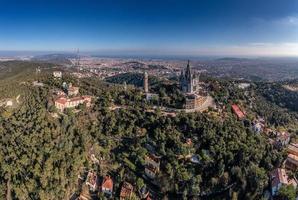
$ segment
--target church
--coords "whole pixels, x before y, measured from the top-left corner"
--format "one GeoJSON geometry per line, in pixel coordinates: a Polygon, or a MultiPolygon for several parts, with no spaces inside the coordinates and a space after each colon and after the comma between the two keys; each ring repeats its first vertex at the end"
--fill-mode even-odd
{"type": "Polygon", "coordinates": [[[199,81],[199,77],[191,72],[191,69],[189,61],[188,62],[186,69],[181,71],[181,74],[179,79],[180,83],[181,91],[182,89],[183,93],[192,93],[196,92],[199,88],[198,87],[199,81]]]}

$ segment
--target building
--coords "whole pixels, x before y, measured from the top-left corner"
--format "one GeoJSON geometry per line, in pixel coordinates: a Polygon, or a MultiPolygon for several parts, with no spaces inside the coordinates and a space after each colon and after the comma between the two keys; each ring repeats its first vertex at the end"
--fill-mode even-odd
{"type": "Polygon", "coordinates": [[[157,156],[153,154],[149,154],[149,155],[145,157],[145,173],[149,178],[154,179],[158,173],[160,169],[160,157],[157,156]]]}
{"type": "Polygon", "coordinates": [[[264,127],[260,122],[255,122],[253,125],[253,131],[257,133],[261,133],[264,127]]]}
{"type": "Polygon", "coordinates": [[[202,104],[206,101],[206,97],[198,95],[199,94],[187,94],[186,97],[185,106],[184,104],[185,109],[196,109],[202,106],[202,104]]]}
{"type": "Polygon", "coordinates": [[[57,89],[53,91],[54,94],[60,97],[65,97],[66,95],[67,94],[63,91],[59,89],[57,89]]]}
{"type": "Polygon", "coordinates": [[[270,172],[271,190],[272,196],[276,196],[277,195],[280,188],[284,185],[292,185],[296,188],[297,187],[297,183],[295,179],[289,179],[286,173],[285,169],[279,168],[277,168],[270,172]]]}
{"type": "Polygon", "coordinates": [[[298,156],[297,156],[293,154],[288,154],[287,158],[285,162],[285,166],[286,168],[294,171],[297,170],[298,166],[298,156]]]}
{"type": "Polygon", "coordinates": [[[148,93],[149,91],[148,78],[148,73],[146,72],[144,72],[144,83],[143,84],[145,93],[148,93]]]}
{"type": "Polygon", "coordinates": [[[89,96],[81,96],[79,97],[69,98],[63,97],[59,97],[59,98],[55,100],[55,106],[58,110],[63,111],[64,111],[65,108],[74,108],[79,105],[85,103],[88,108],[91,104],[91,97],[89,96]]]}
{"type": "Polygon", "coordinates": [[[197,91],[198,87],[199,79],[199,77],[192,73],[189,61],[188,62],[186,69],[181,71],[180,78],[179,78],[181,90],[185,93],[192,93],[196,91],[197,91]]]}
{"type": "Polygon", "coordinates": [[[92,191],[96,191],[97,189],[97,176],[96,172],[92,171],[89,171],[87,177],[86,181],[86,185],[90,187],[88,188],[92,191]]]}
{"type": "Polygon", "coordinates": [[[249,87],[250,87],[250,83],[239,83],[238,86],[239,89],[245,89],[249,87]]]}
{"type": "Polygon", "coordinates": [[[288,146],[287,151],[290,155],[291,154],[298,156],[298,144],[296,143],[292,143],[288,146]]]}
{"type": "Polygon", "coordinates": [[[62,78],[62,72],[60,71],[54,71],[53,74],[54,77],[57,78],[62,78]]]}
{"type": "Polygon", "coordinates": [[[78,95],[79,91],[79,87],[75,87],[71,85],[73,84],[69,84],[69,86],[67,90],[68,95],[70,96],[74,96],[78,95]]]}
{"type": "Polygon", "coordinates": [[[101,188],[101,190],[104,194],[110,198],[112,197],[113,189],[113,181],[110,176],[106,176],[103,180],[101,188]]]}
{"type": "Polygon", "coordinates": [[[133,191],[133,187],[130,183],[126,182],[123,182],[120,193],[120,200],[123,200],[130,199],[133,191]]]}
{"type": "Polygon", "coordinates": [[[287,169],[296,170],[298,167],[298,144],[296,143],[292,143],[288,146],[287,150],[288,154],[285,164],[285,165],[287,169]]]}
{"type": "Polygon", "coordinates": [[[232,110],[234,113],[234,115],[235,113],[238,118],[239,119],[243,119],[245,116],[244,112],[242,111],[241,110],[238,106],[239,105],[233,104],[232,106],[232,110]]]}
{"type": "MultiPolygon", "coordinates": [[[[285,146],[289,144],[290,140],[290,134],[287,132],[276,132],[275,147],[280,148],[285,146]]],[[[293,149],[294,148],[298,148],[296,147],[298,144],[296,144],[292,143],[289,147],[288,150],[289,148],[293,149]]]]}

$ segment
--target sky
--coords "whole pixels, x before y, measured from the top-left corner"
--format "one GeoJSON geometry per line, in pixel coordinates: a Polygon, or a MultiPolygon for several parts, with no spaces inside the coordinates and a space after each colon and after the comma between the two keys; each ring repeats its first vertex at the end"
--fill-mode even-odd
{"type": "Polygon", "coordinates": [[[74,0],[70,1],[64,0],[47,0],[32,1],[0,0],[0,50],[5,51],[64,51],[75,52],[78,47],[81,52],[93,52],[109,54],[146,55],[220,55],[243,56],[298,56],[298,0],[96,0],[74,0]]]}

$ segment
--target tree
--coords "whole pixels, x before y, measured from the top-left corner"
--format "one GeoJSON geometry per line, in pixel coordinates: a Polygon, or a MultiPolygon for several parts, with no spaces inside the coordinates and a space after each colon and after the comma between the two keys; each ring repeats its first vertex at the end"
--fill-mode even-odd
{"type": "Polygon", "coordinates": [[[286,200],[295,200],[296,198],[296,191],[293,185],[284,185],[279,189],[278,194],[278,195],[281,199],[286,200]]]}

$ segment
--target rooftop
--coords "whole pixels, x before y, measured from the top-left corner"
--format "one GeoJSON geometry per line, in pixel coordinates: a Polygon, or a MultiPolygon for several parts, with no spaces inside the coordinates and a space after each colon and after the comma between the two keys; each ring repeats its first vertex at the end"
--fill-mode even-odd
{"type": "Polygon", "coordinates": [[[133,187],[130,183],[126,182],[124,182],[122,186],[120,194],[120,198],[124,198],[124,199],[131,196],[131,195],[133,191],[133,187]]]}
{"type": "Polygon", "coordinates": [[[239,107],[237,106],[239,105],[233,104],[232,107],[232,109],[239,119],[241,119],[245,117],[245,113],[244,115],[243,111],[241,111],[239,107]]]}
{"type": "Polygon", "coordinates": [[[102,184],[102,188],[106,188],[110,190],[113,190],[113,180],[109,177],[111,176],[105,176],[105,178],[103,180],[102,184]]]}

